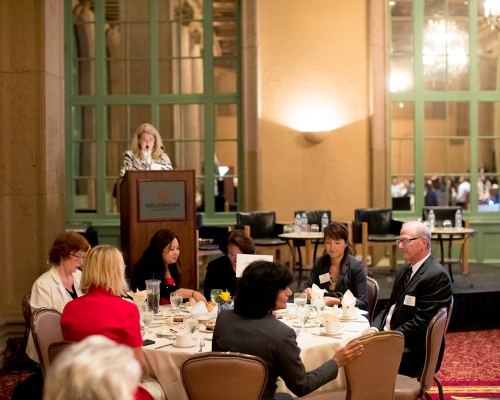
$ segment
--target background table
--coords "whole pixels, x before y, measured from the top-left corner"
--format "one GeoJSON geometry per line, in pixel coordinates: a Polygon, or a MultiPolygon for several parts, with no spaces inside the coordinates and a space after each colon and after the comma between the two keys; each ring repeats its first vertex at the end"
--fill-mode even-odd
{"type": "MultiPolygon", "coordinates": [[[[149,368],[161,385],[167,398],[171,400],[188,400],[180,376],[180,368],[185,360],[199,351],[199,345],[188,348],[178,348],[171,346],[158,349],[155,348],[173,342],[165,338],[157,338],[155,334],[164,330],[169,330],[167,325],[152,328],[153,333],[144,335],[144,339],[152,339],[157,343],[142,348],[149,368]]],[[[369,332],[369,325],[367,319],[359,315],[358,322],[344,322],[344,331],[341,337],[319,336],[320,327],[308,328],[298,336],[297,341],[301,351],[301,358],[307,371],[313,370],[328,360],[332,358],[335,352],[344,346],[351,340],[369,332]]],[[[341,390],[346,388],[346,384],[343,369],[341,369],[337,378],[320,388],[319,390],[341,390]]],[[[211,352],[211,334],[198,331],[194,334],[197,339],[206,341],[202,352],[211,352]]],[[[278,380],[278,391],[289,392],[283,381],[278,380]]],[[[182,330],[182,324],[171,327],[178,331],[182,330]]],[[[289,303],[289,312],[294,313],[294,305],[289,303]]],[[[284,323],[290,323],[285,318],[284,323]]]]}
{"type": "MultiPolygon", "coordinates": [[[[475,230],[467,227],[465,228],[450,228],[436,227],[431,230],[431,234],[436,237],[440,244],[441,258],[441,264],[452,263],[451,254],[451,245],[454,240],[463,240],[461,252],[462,258],[462,262],[458,258],[458,262],[462,267],[462,272],[465,278],[468,274],[469,241],[469,238],[475,234],[475,230]],[[446,259],[444,251],[444,242],[449,241],[448,256],[448,260],[446,259]]],[[[474,285],[469,282],[471,287],[474,285]]]]}
{"type": "Polygon", "coordinates": [[[323,233],[303,232],[299,233],[285,233],[277,235],[282,239],[287,240],[292,250],[292,263],[291,265],[293,273],[293,268],[296,264],[295,253],[296,248],[294,244],[294,240],[304,240],[305,244],[305,252],[304,263],[303,267],[305,267],[314,264],[313,255],[311,249],[312,241],[317,240],[323,239],[323,233]]]}

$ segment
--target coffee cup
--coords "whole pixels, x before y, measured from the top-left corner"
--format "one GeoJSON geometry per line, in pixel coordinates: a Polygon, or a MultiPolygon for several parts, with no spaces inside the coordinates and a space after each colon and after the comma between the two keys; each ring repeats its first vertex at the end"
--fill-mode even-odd
{"type": "Polygon", "coordinates": [[[177,345],[182,346],[184,346],[192,344],[192,342],[191,333],[181,331],[176,334],[176,338],[175,340],[177,345]]]}
{"type": "Polygon", "coordinates": [[[339,331],[343,326],[339,321],[325,321],[324,326],[325,324],[325,329],[326,333],[338,333],[339,331]]]}

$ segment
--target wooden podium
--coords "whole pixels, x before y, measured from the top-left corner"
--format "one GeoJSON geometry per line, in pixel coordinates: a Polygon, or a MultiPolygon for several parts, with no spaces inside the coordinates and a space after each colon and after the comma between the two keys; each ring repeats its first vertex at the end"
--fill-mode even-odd
{"type": "Polygon", "coordinates": [[[182,280],[182,287],[189,288],[198,288],[197,263],[197,248],[195,198],[195,170],[172,170],[170,171],[128,171],[121,182],[120,193],[121,248],[127,265],[127,274],[131,274],[134,265],[148,246],[151,238],[156,232],[162,229],[170,229],[176,233],[180,241],[180,258],[183,267],[182,280]]]}

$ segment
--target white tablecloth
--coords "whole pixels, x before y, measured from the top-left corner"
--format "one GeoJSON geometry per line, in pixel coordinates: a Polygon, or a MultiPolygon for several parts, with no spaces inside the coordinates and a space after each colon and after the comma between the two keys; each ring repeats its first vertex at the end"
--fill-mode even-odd
{"type": "MultiPolygon", "coordinates": [[[[144,339],[153,339],[156,343],[142,348],[150,370],[159,381],[168,400],[187,400],[180,376],[180,367],[185,360],[192,355],[198,353],[199,345],[188,348],[177,348],[173,346],[157,349],[155,348],[173,342],[164,338],[157,338],[155,334],[170,327],[164,326],[152,328],[153,333],[144,335],[144,339]]],[[[301,358],[307,371],[313,370],[328,360],[332,358],[335,352],[344,346],[351,340],[369,332],[369,324],[365,317],[359,316],[356,322],[342,322],[344,326],[342,335],[338,337],[322,336],[318,334],[323,328],[318,327],[308,328],[298,336],[297,341],[301,351],[301,358]]],[[[337,390],[345,389],[346,385],[343,369],[341,369],[337,378],[323,386],[319,390],[337,390]]],[[[211,334],[198,331],[195,335],[196,339],[205,341],[203,352],[211,352],[211,334]]],[[[278,392],[288,392],[284,381],[278,380],[278,392]]],[[[182,324],[171,327],[179,331],[183,329],[182,324]]],[[[294,305],[290,305],[291,312],[294,305]]]]}

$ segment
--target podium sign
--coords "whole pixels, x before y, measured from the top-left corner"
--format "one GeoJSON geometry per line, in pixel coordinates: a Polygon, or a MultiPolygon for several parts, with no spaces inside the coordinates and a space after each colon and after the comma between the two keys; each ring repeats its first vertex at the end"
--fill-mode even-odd
{"type": "Polygon", "coordinates": [[[138,221],[142,222],[147,221],[169,220],[173,219],[180,220],[187,220],[186,203],[186,192],[185,181],[162,181],[138,180],[138,196],[139,200],[138,205],[138,221]]]}

